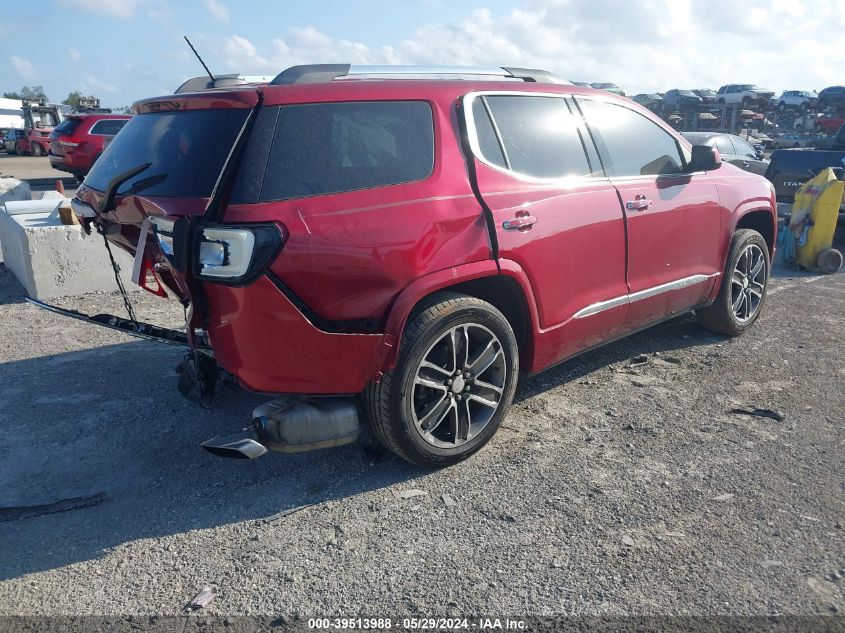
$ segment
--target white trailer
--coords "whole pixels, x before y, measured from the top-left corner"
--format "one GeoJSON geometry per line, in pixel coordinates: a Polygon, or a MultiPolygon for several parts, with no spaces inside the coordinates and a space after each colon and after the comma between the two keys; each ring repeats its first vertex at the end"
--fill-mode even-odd
{"type": "Polygon", "coordinates": [[[24,121],[22,109],[22,101],[13,99],[0,98],[0,129],[5,129],[16,128],[20,129],[24,128],[24,121]]]}

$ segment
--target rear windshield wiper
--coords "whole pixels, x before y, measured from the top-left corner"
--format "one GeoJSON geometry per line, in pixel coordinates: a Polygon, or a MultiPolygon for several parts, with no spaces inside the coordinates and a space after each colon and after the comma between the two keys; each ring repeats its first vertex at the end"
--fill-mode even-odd
{"type": "Polygon", "coordinates": [[[168,174],[156,174],[134,182],[126,191],[122,192],[122,195],[134,195],[146,189],[161,183],[168,178],[168,174]]]}
{"type": "Polygon", "coordinates": [[[98,215],[108,212],[113,207],[118,188],[127,181],[150,167],[152,163],[146,162],[116,176],[110,181],[108,186],[104,193],[103,198],[97,210],[98,215]]]}

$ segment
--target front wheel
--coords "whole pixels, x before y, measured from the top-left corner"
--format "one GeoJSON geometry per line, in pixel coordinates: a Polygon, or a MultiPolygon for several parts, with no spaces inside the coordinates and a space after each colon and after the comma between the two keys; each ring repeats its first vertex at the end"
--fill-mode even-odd
{"type": "Polygon", "coordinates": [[[714,303],[707,307],[696,311],[699,322],[705,329],[730,336],[736,336],[748,330],[758,318],[765,300],[770,268],[768,247],[761,234],[751,229],[740,229],[733,235],[719,293],[714,303]]]}
{"type": "Polygon", "coordinates": [[[470,456],[484,446],[496,432],[512,401],[516,388],[518,372],[518,349],[511,326],[501,312],[489,303],[473,297],[452,293],[440,293],[410,318],[402,338],[396,367],[382,377],[379,383],[368,386],[364,400],[373,433],[384,447],[410,462],[423,467],[436,468],[454,464],[470,456]]]}
{"type": "Polygon", "coordinates": [[[31,147],[31,152],[33,156],[38,157],[42,156],[43,152],[43,150],[41,146],[37,143],[33,143],[31,147]]]}

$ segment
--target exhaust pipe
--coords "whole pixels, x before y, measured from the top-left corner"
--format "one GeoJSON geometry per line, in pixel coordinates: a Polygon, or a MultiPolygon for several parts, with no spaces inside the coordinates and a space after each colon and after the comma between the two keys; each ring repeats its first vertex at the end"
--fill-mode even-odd
{"type": "Polygon", "coordinates": [[[201,447],[213,454],[221,457],[225,457],[237,459],[255,459],[265,454],[268,450],[264,445],[259,442],[255,430],[246,430],[235,434],[217,436],[202,443],[201,447]]]}
{"type": "Polygon", "coordinates": [[[285,453],[300,452],[340,446],[352,443],[358,439],[360,432],[357,407],[354,400],[347,398],[302,399],[286,396],[258,406],[253,413],[253,427],[235,434],[214,437],[201,445],[204,449],[218,456],[240,459],[256,459],[270,450],[285,453]]]}

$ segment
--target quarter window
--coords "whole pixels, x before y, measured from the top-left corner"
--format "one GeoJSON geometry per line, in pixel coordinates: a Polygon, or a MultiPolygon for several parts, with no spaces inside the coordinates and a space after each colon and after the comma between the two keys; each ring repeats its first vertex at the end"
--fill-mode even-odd
{"type": "Polygon", "coordinates": [[[720,154],[725,155],[731,155],[735,154],[734,148],[730,141],[727,137],[721,136],[715,137],[715,145],[720,154]]]}
{"type": "Polygon", "coordinates": [[[115,119],[111,120],[106,119],[96,122],[90,131],[90,134],[112,136],[117,134],[123,127],[126,124],[127,120],[115,119]]]}
{"type": "Polygon", "coordinates": [[[260,196],[261,201],[278,200],[351,191],[423,180],[432,173],[434,158],[434,140],[432,110],[428,103],[420,101],[386,101],[382,102],[348,102],[282,106],[279,111],[260,196]]]}
{"type": "MultiPolygon", "coordinates": [[[[553,97],[510,95],[488,95],[475,100],[473,107],[474,116],[485,110],[476,106],[482,99],[486,102],[501,139],[505,164],[507,168],[520,174],[538,178],[556,178],[590,176],[593,171],[585,153],[585,146],[577,122],[563,98],[553,97]]],[[[485,159],[497,166],[501,151],[494,148],[488,132],[480,130],[478,134],[479,147],[485,159]]]]}
{"type": "Polygon", "coordinates": [[[669,133],[642,115],[625,107],[605,102],[589,100],[579,100],[579,104],[592,131],[597,134],[603,161],[609,175],[621,177],[670,174],[682,172],[684,162],[681,156],[678,143],[669,133]]]}

